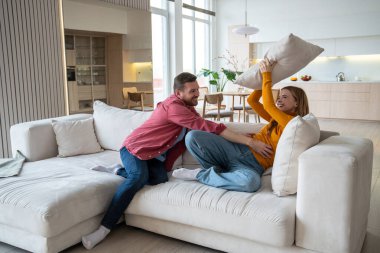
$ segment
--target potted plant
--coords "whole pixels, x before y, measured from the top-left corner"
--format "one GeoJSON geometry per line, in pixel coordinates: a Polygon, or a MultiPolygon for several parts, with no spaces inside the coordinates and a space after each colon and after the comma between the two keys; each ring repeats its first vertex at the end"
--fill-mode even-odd
{"type": "Polygon", "coordinates": [[[209,84],[215,86],[217,92],[222,92],[224,89],[228,81],[234,82],[239,73],[238,72],[222,68],[220,72],[207,69],[203,68],[200,72],[199,75],[210,78],[209,80],[209,84]]]}

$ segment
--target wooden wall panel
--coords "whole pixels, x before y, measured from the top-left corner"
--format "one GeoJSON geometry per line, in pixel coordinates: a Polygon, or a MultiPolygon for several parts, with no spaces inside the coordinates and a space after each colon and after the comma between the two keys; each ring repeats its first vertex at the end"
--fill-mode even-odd
{"type": "Polygon", "coordinates": [[[12,156],[10,147],[9,130],[12,125],[22,122],[65,115],[64,83],[64,70],[62,56],[62,40],[60,18],[59,1],[55,0],[0,0],[0,117],[0,158],[12,156]]]}

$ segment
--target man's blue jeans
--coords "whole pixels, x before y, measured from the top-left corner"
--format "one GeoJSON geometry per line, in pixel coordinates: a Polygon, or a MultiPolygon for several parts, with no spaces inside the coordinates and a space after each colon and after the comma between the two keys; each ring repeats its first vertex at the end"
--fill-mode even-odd
{"type": "Polygon", "coordinates": [[[124,147],[120,151],[121,159],[125,169],[119,170],[118,175],[125,177],[125,181],[119,186],[101,223],[105,228],[112,229],[116,224],[132,200],[135,194],[146,184],[154,185],[168,181],[167,173],[164,167],[164,163],[156,159],[146,160],[141,160],[133,155],[124,147]]]}
{"type": "Polygon", "coordinates": [[[248,192],[253,192],[258,190],[261,185],[261,176],[264,170],[262,166],[258,162],[248,147],[248,146],[231,142],[218,135],[202,131],[192,130],[186,136],[185,140],[187,149],[199,161],[203,168],[197,175],[198,181],[204,184],[229,190],[248,192]]]}

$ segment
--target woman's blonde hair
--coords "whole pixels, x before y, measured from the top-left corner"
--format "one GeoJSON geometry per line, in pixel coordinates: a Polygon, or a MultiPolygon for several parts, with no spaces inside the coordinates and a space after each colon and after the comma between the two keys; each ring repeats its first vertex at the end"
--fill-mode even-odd
{"type": "MultiPolygon", "coordinates": [[[[307,96],[303,89],[293,86],[287,86],[282,88],[288,90],[292,95],[297,103],[296,114],[302,117],[308,114],[309,113],[309,109],[308,100],[307,96]]],[[[270,124],[271,124],[268,128],[267,134],[269,137],[272,131],[278,124],[277,122],[273,120],[270,124]]]]}
{"type": "Polygon", "coordinates": [[[287,86],[282,88],[288,90],[292,95],[297,103],[296,114],[297,115],[304,116],[308,114],[309,113],[309,109],[308,100],[307,96],[304,90],[298,87],[292,86],[287,86]]]}

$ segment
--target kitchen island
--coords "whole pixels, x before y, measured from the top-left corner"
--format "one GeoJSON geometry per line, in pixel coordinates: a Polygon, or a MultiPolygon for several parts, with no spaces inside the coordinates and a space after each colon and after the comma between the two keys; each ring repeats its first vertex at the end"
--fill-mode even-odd
{"type": "Polygon", "coordinates": [[[318,117],[327,118],[352,119],[371,120],[380,120],[380,81],[347,81],[341,82],[305,81],[283,81],[274,85],[274,88],[281,88],[290,85],[299,87],[305,90],[308,97],[310,110],[312,113],[318,117]]]}

